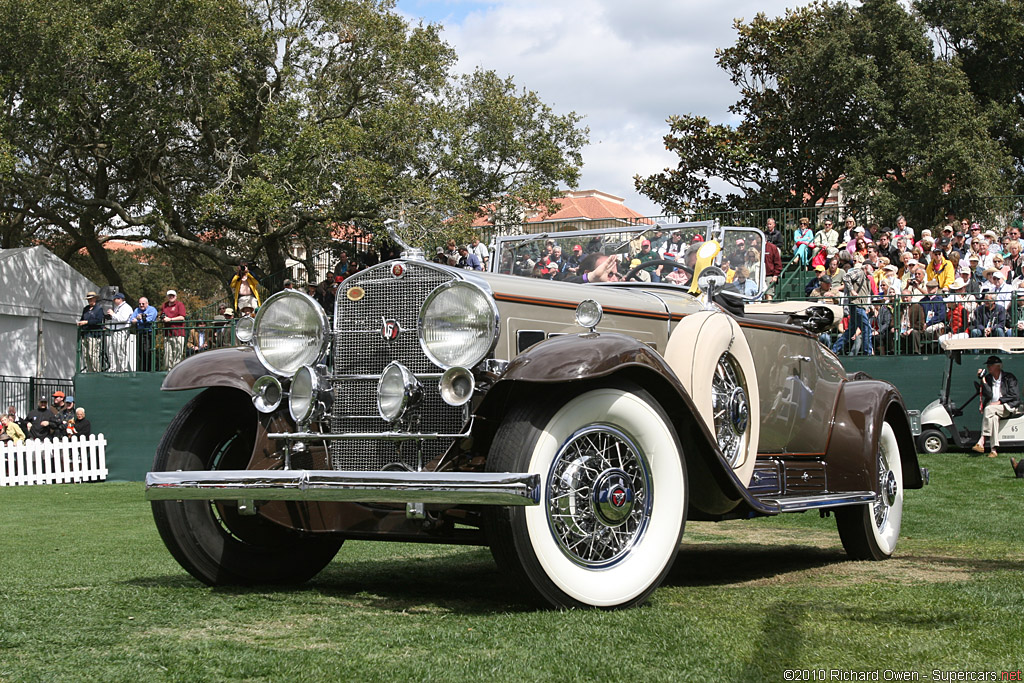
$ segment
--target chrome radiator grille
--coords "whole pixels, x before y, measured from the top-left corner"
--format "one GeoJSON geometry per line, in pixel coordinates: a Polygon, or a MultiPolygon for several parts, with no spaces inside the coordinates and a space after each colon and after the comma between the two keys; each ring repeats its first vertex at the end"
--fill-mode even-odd
{"type": "MultiPolygon", "coordinates": [[[[393,277],[390,263],[375,267],[346,279],[337,292],[333,353],[333,385],[334,403],[330,428],[333,433],[372,433],[390,431],[394,428],[377,415],[376,390],[379,377],[390,362],[398,361],[415,373],[424,387],[418,417],[404,425],[404,430],[421,433],[460,433],[466,421],[466,409],[449,406],[441,400],[437,387],[441,369],[429,361],[419,345],[417,327],[421,305],[434,288],[454,278],[450,273],[413,262],[403,262],[404,276],[393,277]],[[401,332],[394,341],[387,341],[381,333],[385,320],[395,320],[401,332]],[[354,287],[362,288],[364,296],[353,302],[346,294],[354,287]]],[[[348,440],[329,442],[330,461],[332,469],[373,471],[397,462],[416,469],[419,462],[426,463],[443,454],[451,445],[452,439],[418,441],[348,440]]]]}

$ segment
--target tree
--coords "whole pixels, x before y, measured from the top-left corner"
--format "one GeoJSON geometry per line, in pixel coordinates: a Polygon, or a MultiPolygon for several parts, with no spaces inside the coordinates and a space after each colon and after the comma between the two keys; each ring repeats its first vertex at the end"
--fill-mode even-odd
{"type": "Polygon", "coordinates": [[[549,201],[560,184],[575,185],[586,136],[576,115],[556,116],[532,93],[484,71],[458,78],[452,75],[455,53],[440,40],[438,26],[410,25],[394,12],[391,0],[170,0],[0,1],[0,33],[12,59],[0,61],[9,140],[18,163],[4,186],[3,215],[28,226],[15,236],[61,243],[68,254],[85,246],[108,282],[121,285],[122,275],[102,250],[102,241],[115,234],[152,241],[191,267],[219,273],[224,284],[239,259],[263,262],[269,272],[282,270],[291,244],[325,245],[337,226],[347,224],[378,230],[384,219],[404,214],[439,232],[458,229],[456,218],[504,195],[529,205],[549,201]]]}
{"type": "Polygon", "coordinates": [[[639,190],[675,212],[691,208],[744,208],[810,205],[826,198],[840,178],[855,203],[871,203],[877,215],[890,215],[909,204],[929,206],[929,213],[952,199],[968,202],[1004,189],[1007,158],[1002,146],[988,137],[984,115],[971,96],[966,80],[953,65],[936,59],[923,23],[894,0],[867,0],[855,10],[844,3],[816,3],[771,20],[760,13],[751,23],[735,22],[739,36],[734,46],[717,52],[717,61],[740,91],[741,99],[729,109],[741,120],[737,126],[710,123],[705,117],[672,117],[665,145],[681,156],[678,167],[635,181],[639,190]],[[729,183],[737,191],[722,196],[711,190],[711,177],[729,183]]]}
{"type": "Polygon", "coordinates": [[[1016,193],[1024,190],[1020,180],[1024,170],[1024,131],[1019,124],[1024,115],[1024,59],[1019,47],[1024,41],[1024,3],[1020,0],[916,0],[914,6],[937,35],[942,59],[962,70],[966,76],[975,99],[985,111],[990,124],[990,136],[1005,144],[1013,158],[1016,168],[1014,176],[1016,193]]]}

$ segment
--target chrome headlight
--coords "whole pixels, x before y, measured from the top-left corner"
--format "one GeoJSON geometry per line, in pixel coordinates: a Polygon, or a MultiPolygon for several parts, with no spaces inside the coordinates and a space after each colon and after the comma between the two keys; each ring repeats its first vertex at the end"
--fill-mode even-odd
{"type": "Polygon", "coordinates": [[[422,388],[421,384],[412,373],[400,363],[396,361],[389,364],[385,369],[378,383],[378,393],[377,398],[379,414],[386,422],[394,422],[403,416],[407,410],[418,402],[421,396],[422,388]]]}
{"type": "Polygon", "coordinates": [[[236,338],[239,342],[247,344],[252,340],[254,329],[254,319],[249,317],[242,317],[235,322],[235,334],[236,338]]]}
{"type": "Polygon", "coordinates": [[[255,317],[252,344],[261,362],[271,371],[280,376],[288,376],[304,365],[315,365],[325,357],[328,343],[328,319],[321,306],[311,296],[292,290],[285,290],[272,296],[259,308],[255,317]]]}
{"type": "Polygon", "coordinates": [[[305,364],[297,370],[291,381],[289,395],[289,411],[295,423],[302,424],[321,419],[331,401],[328,379],[322,370],[305,364]]]}
{"type": "Polygon", "coordinates": [[[484,359],[493,347],[498,335],[498,312],[494,301],[490,295],[477,286],[465,281],[454,281],[439,286],[428,296],[421,309],[419,321],[419,337],[422,348],[431,361],[444,368],[456,366],[471,368],[484,359]]]}

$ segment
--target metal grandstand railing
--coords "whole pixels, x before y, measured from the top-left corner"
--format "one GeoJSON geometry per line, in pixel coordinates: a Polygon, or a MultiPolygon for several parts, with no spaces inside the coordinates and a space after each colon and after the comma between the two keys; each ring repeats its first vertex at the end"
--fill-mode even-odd
{"type": "Polygon", "coordinates": [[[24,417],[30,410],[34,409],[39,398],[45,398],[49,400],[53,393],[58,390],[62,391],[67,395],[74,395],[74,380],[11,376],[0,376],[0,412],[5,412],[9,406],[14,406],[19,417],[24,417]]]}

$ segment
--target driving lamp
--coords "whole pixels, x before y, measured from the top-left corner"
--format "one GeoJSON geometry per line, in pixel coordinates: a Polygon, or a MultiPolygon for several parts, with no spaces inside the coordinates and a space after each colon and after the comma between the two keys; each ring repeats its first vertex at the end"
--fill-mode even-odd
{"type": "Polygon", "coordinates": [[[422,386],[413,373],[400,363],[396,361],[389,364],[385,369],[378,383],[377,396],[378,410],[381,417],[388,422],[394,422],[401,418],[408,410],[418,402],[422,391],[422,386]]]}
{"type": "Polygon", "coordinates": [[[307,365],[299,368],[292,379],[289,394],[289,412],[297,424],[304,424],[321,419],[331,398],[327,380],[323,372],[312,366],[307,365]]]}

